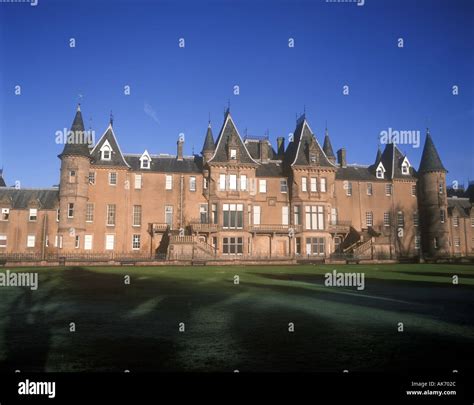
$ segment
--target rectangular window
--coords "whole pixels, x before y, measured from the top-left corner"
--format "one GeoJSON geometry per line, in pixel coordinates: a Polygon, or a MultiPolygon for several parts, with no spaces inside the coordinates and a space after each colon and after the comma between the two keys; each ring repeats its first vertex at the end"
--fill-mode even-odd
{"type": "Polygon", "coordinates": [[[416,196],[417,194],[417,188],[416,184],[412,184],[411,189],[411,194],[412,196],[416,196]]]}
{"type": "Polygon", "coordinates": [[[172,175],[166,175],[165,178],[165,189],[168,190],[172,190],[173,180],[172,175]]]}
{"type": "Polygon", "coordinates": [[[326,192],[327,190],[327,182],[326,178],[321,178],[320,181],[320,191],[322,192],[326,192]]]}
{"type": "Polygon", "coordinates": [[[474,217],[471,217],[471,227],[474,227],[474,217]]]}
{"type": "Polygon", "coordinates": [[[207,224],[208,222],[208,205],[206,204],[201,204],[200,207],[200,223],[203,224],[207,224]]]}
{"type": "Polygon", "coordinates": [[[262,193],[266,193],[267,191],[267,181],[262,179],[260,179],[259,182],[259,192],[262,193]]]}
{"type": "Polygon", "coordinates": [[[393,187],[392,189],[392,184],[385,184],[385,192],[386,196],[390,196],[392,195],[393,187]]]}
{"type": "Polygon", "coordinates": [[[317,178],[315,177],[311,177],[310,182],[310,191],[313,192],[317,192],[317,178]]]}
{"type": "Polygon", "coordinates": [[[115,225],[116,211],[116,205],[114,204],[108,204],[107,207],[107,222],[106,222],[108,226],[113,226],[115,225]]]}
{"type": "Polygon", "coordinates": [[[10,209],[8,208],[2,208],[1,211],[1,215],[0,220],[3,221],[8,221],[9,219],[10,209]]]}
{"type": "Polygon", "coordinates": [[[132,249],[135,250],[139,250],[141,245],[141,235],[139,234],[134,234],[132,237],[132,249]]]}
{"type": "Polygon", "coordinates": [[[390,225],[390,212],[385,212],[384,214],[384,218],[383,223],[385,227],[389,227],[390,225]]]}
{"type": "Polygon", "coordinates": [[[373,194],[373,187],[372,183],[367,183],[367,195],[372,196],[373,194]]]}
{"type": "Polygon", "coordinates": [[[397,224],[398,228],[403,228],[404,226],[404,215],[402,211],[399,211],[397,214],[397,224]]]}
{"type": "Polygon", "coordinates": [[[29,221],[36,221],[37,219],[37,209],[36,209],[33,208],[29,210],[29,221]]]}
{"type": "Polygon", "coordinates": [[[352,196],[352,183],[350,182],[344,182],[344,186],[346,189],[346,195],[348,196],[352,196]]]}
{"type": "Polygon", "coordinates": [[[69,173],[69,183],[76,183],[76,171],[74,170],[70,170],[69,173]]]}
{"type": "Polygon", "coordinates": [[[211,216],[212,214],[211,220],[212,224],[218,224],[218,209],[217,204],[212,204],[211,207],[211,216]]]}
{"type": "Polygon", "coordinates": [[[243,254],[243,238],[241,237],[224,237],[223,240],[223,253],[226,254],[243,254]]]}
{"type": "Polygon", "coordinates": [[[208,179],[204,177],[203,180],[203,189],[206,190],[207,190],[208,186],[208,179]]]}
{"type": "Polygon", "coordinates": [[[233,174],[230,174],[229,177],[229,190],[233,191],[237,190],[237,175],[233,174]]]}
{"type": "Polygon", "coordinates": [[[27,247],[30,248],[35,247],[35,235],[28,235],[27,238],[27,247]]]}
{"type": "Polygon", "coordinates": [[[196,191],[196,177],[194,176],[190,176],[189,181],[189,188],[191,192],[192,190],[192,192],[196,191]]]}
{"type": "Polygon", "coordinates": [[[453,216],[453,225],[454,227],[458,227],[459,225],[459,217],[457,216],[453,216]]]}
{"type": "Polygon", "coordinates": [[[173,225],[173,206],[168,205],[166,206],[165,207],[165,222],[171,229],[173,225]]]}
{"type": "Polygon", "coordinates": [[[302,177],[302,186],[301,188],[303,192],[307,192],[307,177],[302,177]]]}
{"type": "Polygon", "coordinates": [[[331,223],[332,225],[336,225],[337,224],[337,220],[338,216],[337,213],[337,209],[335,208],[331,208],[331,223]]]}
{"type": "Polygon", "coordinates": [[[221,191],[225,191],[226,187],[226,175],[221,173],[219,176],[219,190],[221,191]]]}
{"type": "Polygon", "coordinates": [[[246,191],[247,189],[247,176],[245,175],[241,175],[240,178],[240,188],[242,191],[246,191]]]}
{"type": "Polygon", "coordinates": [[[108,250],[114,250],[115,240],[115,235],[113,234],[107,234],[106,237],[106,244],[105,249],[108,250]]]}
{"type": "Polygon", "coordinates": [[[142,206],[140,205],[134,205],[133,208],[133,226],[137,227],[140,226],[141,226],[142,218],[142,206]]]}
{"type": "Polygon", "coordinates": [[[454,240],[454,246],[457,248],[461,247],[460,246],[460,239],[459,237],[455,237],[454,240]]]}
{"type": "Polygon", "coordinates": [[[63,239],[62,235],[56,235],[55,240],[55,245],[53,245],[57,248],[62,248],[63,246],[63,239]]]}
{"type": "Polygon", "coordinates": [[[439,248],[439,242],[438,237],[434,237],[433,244],[434,248],[437,249],[439,248]]]}
{"type": "Polygon", "coordinates": [[[75,237],[75,247],[77,250],[80,246],[80,237],[81,236],[77,235],[75,237]]]}
{"type": "Polygon", "coordinates": [[[134,188],[137,189],[141,189],[142,187],[142,175],[140,174],[135,174],[134,188]]]}
{"type": "Polygon", "coordinates": [[[90,185],[95,185],[95,172],[89,172],[88,177],[88,181],[90,185]]]}
{"type": "Polygon", "coordinates": [[[419,217],[418,212],[414,212],[413,215],[413,226],[417,227],[418,225],[419,227],[419,217]]]}
{"type": "Polygon", "coordinates": [[[313,255],[324,256],[325,254],[325,239],[323,238],[306,238],[306,253],[309,255],[313,255]]]}
{"type": "Polygon", "coordinates": [[[294,206],[294,225],[300,225],[301,223],[301,212],[300,207],[301,206],[298,205],[294,206]]]}
{"type": "Polygon", "coordinates": [[[298,255],[301,255],[301,239],[302,238],[298,237],[296,239],[295,237],[296,243],[296,249],[295,247],[296,252],[294,252],[298,255]]]}
{"type": "Polygon", "coordinates": [[[261,207],[259,206],[255,206],[254,204],[253,209],[253,224],[256,225],[260,225],[261,221],[261,207]]]}
{"type": "Polygon", "coordinates": [[[443,223],[445,222],[445,212],[442,208],[442,210],[440,210],[440,222],[443,223]]]}
{"type": "Polygon", "coordinates": [[[6,248],[7,246],[7,235],[0,235],[0,248],[6,248]]]}
{"type": "Polygon", "coordinates": [[[306,229],[319,230],[324,230],[324,206],[305,206],[305,223],[306,229]]]}
{"type": "Polygon", "coordinates": [[[416,235],[415,238],[415,249],[419,250],[420,248],[420,236],[416,235]]]}
{"type": "Polygon", "coordinates": [[[85,235],[84,240],[84,249],[87,250],[92,250],[92,246],[93,236],[91,235],[85,235]]]}
{"type": "Polygon", "coordinates": [[[68,218],[73,218],[74,216],[74,203],[68,203],[68,218]]]}
{"type": "Polygon", "coordinates": [[[289,225],[289,207],[287,206],[282,206],[282,225],[289,225]]]}
{"type": "Polygon", "coordinates": [[[60,209],[58,208],[57,210],[56,221],[59,222],[60,218],[60,209]]]}
{"type": "Polygon", "coordinates": [[[110,172],[109,175],[109,185],[116,185],[117,183],[117,173],[115,172],[110,172]]]}
{"type": "Polygon", "coordinates": [[[92,203],[87,203],[86,208],[86,222],[93,222],[94,218],[94,204],[92,203]]]}
{"type": "Polygon", "coordinates": [[[237,157],[237,150],[235,149],[230,149],[230,156],[231,160],[235,160],[237,157]]]}
{"type": "Polygon", "coordinates": [[[366,226],[368,227],[372,227],[373,225],[373,213],[371,212],[366,212],[366,226]]]}
{"type": "Polygon", "coordinates": [[[283,193],[287,193],[288,189],[287,179],[280,179],[280,192],[283,193]]]}
{"type": "Polygon", "coordinates": [[[442,183],[439,183],[439,194],[443,194],[444,188],[442,183]]]}
{"type": "Polygon", "coordinates": [[[227,229],[243,229],[243,204],[223,204],[223,227],[227,229]]]}

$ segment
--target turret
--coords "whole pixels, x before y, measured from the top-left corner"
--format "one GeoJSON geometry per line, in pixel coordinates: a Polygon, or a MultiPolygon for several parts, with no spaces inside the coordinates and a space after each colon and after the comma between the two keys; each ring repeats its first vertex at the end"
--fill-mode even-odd
{"type": "Polygon", "coordinates": [[[86,207],[88,198],[88,179],[90,167],[90,158],[89,147],[91,140],[84,129],[83,119],[81,114],[80,105],[78,105],[75,117],[70,131],[67,137],[63,152],[58,156],[61,160],[59,199],[60,215],[58,232],[62,239],[62,246],[65,251],[76,251],[77,247],[83,249],[84,239],[86,207]]]}
{"type": "Polygon", "coordinates": [[[336,158],[334,154],[331,142],[329,136],[327,128],[326,127],[325,134],[324,142],[323,146],[323,150],[327,157],[330,162],[334,164],[336,163],[336,158]]]}
{"type": "Polygon", "coordinates": [[[203,162],[204,164],[208,162],[209,160],[213,155],[215,151],[215,145],[213,136],[210,121],[209,123],[202,150],[203,162]]]}
{"type": "Polygon", "coordinates": [[[442,163],[431,136],[428,129],[418,172],[418,200],[422,233],[422,250],[425,255],[433,257],[445,256],[449,254],[449,243],[447,209],[446,180],[446,170],[442,163]]]}

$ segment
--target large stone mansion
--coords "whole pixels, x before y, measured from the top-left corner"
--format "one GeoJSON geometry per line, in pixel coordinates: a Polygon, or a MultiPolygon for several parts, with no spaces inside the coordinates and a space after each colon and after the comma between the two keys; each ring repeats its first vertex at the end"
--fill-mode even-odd
{"type": "MultiPolygon", "coordinates": [[[[427,258],[474,255],[474,211],[468,198],[446,196],[446,172],[430,134],[426,135],[420,166],[416,171],[394,143],[386,144],[383,151],[378,149],[373,163],[367,166],[348,164],[344,148],[334,153],[327,130],[321,147],[304,115],[297,120],[293,136],[286,147],[284,138],[278,138],[275,150],[267,137],[242,139],[229,111],[215,140],[209,124],[200,155],[183,156],[184,139],[177,140],[177,155],[151,154],[146,150],[140,154],[124,154],[121,150],[111,122],[95,146],[84,142],[68,142],[59,156],[61,163],[59,188],[43,189],[19,189],[7,186],[0,175],[0,258],[29,257],[42,261],[59,256],[101,258],[123,257],[160,258],[170,260],[193,258],[270,260],[277,258],[334,260],[347,256],[370,259],[427,258]]],[[[86,133],[79,105],[71,129],[71,134],[86,133]]]]}

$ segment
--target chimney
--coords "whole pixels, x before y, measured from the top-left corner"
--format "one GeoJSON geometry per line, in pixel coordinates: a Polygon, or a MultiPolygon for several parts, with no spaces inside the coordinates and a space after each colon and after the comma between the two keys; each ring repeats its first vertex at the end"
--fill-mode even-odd
{"type": "Polygon", "coordinates": [[[278,137],[277,140],[277,153],[279,157],[279,158],[283,158],[285,149],[285,138],[283,137],[278,137]]]}
{"type": "Polygon", "coordinates": [[[347,166],[346,157],[346,152],[345,148],[342,148],[337,151],[338,164],[342,167],[346,167],[347,166]]]}
{"type": "Polygon", "coordinates": [[[183,160],[183,153],[184,139],[181,137],[180,137],[177,143],[177,160],[183,160]]]}
{"type": "Polygon", "coordinates": [[[267,161],[269,160],[268,151],[268,142],[265,138],[265,140],[261,140],[259,141],[260,147],[260,159],[263,163],[263,161],[267,161]]]}

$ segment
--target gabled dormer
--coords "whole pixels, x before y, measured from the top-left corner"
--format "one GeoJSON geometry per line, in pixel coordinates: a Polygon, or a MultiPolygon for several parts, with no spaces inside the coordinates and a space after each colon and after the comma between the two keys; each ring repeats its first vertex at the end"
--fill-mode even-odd
{"type": "Polygon", "coordinates": [[[143,169],[147,170],[151,168],[151,157],[146,149],[141,156],[139,160],[140,162],[140,168],[143,169]]]}
{"type": "Polygon", "coordinates": [[[405,156],[401,164],[401,169],[402,175],[409,175],[410,173],[411,164],[410,163],[407,157],[405,156]]]}
{"type": "Polygon", "coordinates": [[[100,150],[100,160],[106,161],[110,161],[111,159],[113,150],[112,149],[108,140],[105,140],[105,141],[101,147],[100,150]]]}
{"type": "Polygon", "coordinates": [[[375,174],[376,172],[376,178],[379,179],[384,179],[386,171],[386,170],[382,162],[380,161],[376,168],[375,174]]]}
{"type": "Polygon", "coordinates": [[[118,167],[122,166],[127,168],[130,167],[126,161],[119,146],[113,129],[112,122],[110,122],[106,130],[91,152],[92,164],[98,165],[118,167]]]}

